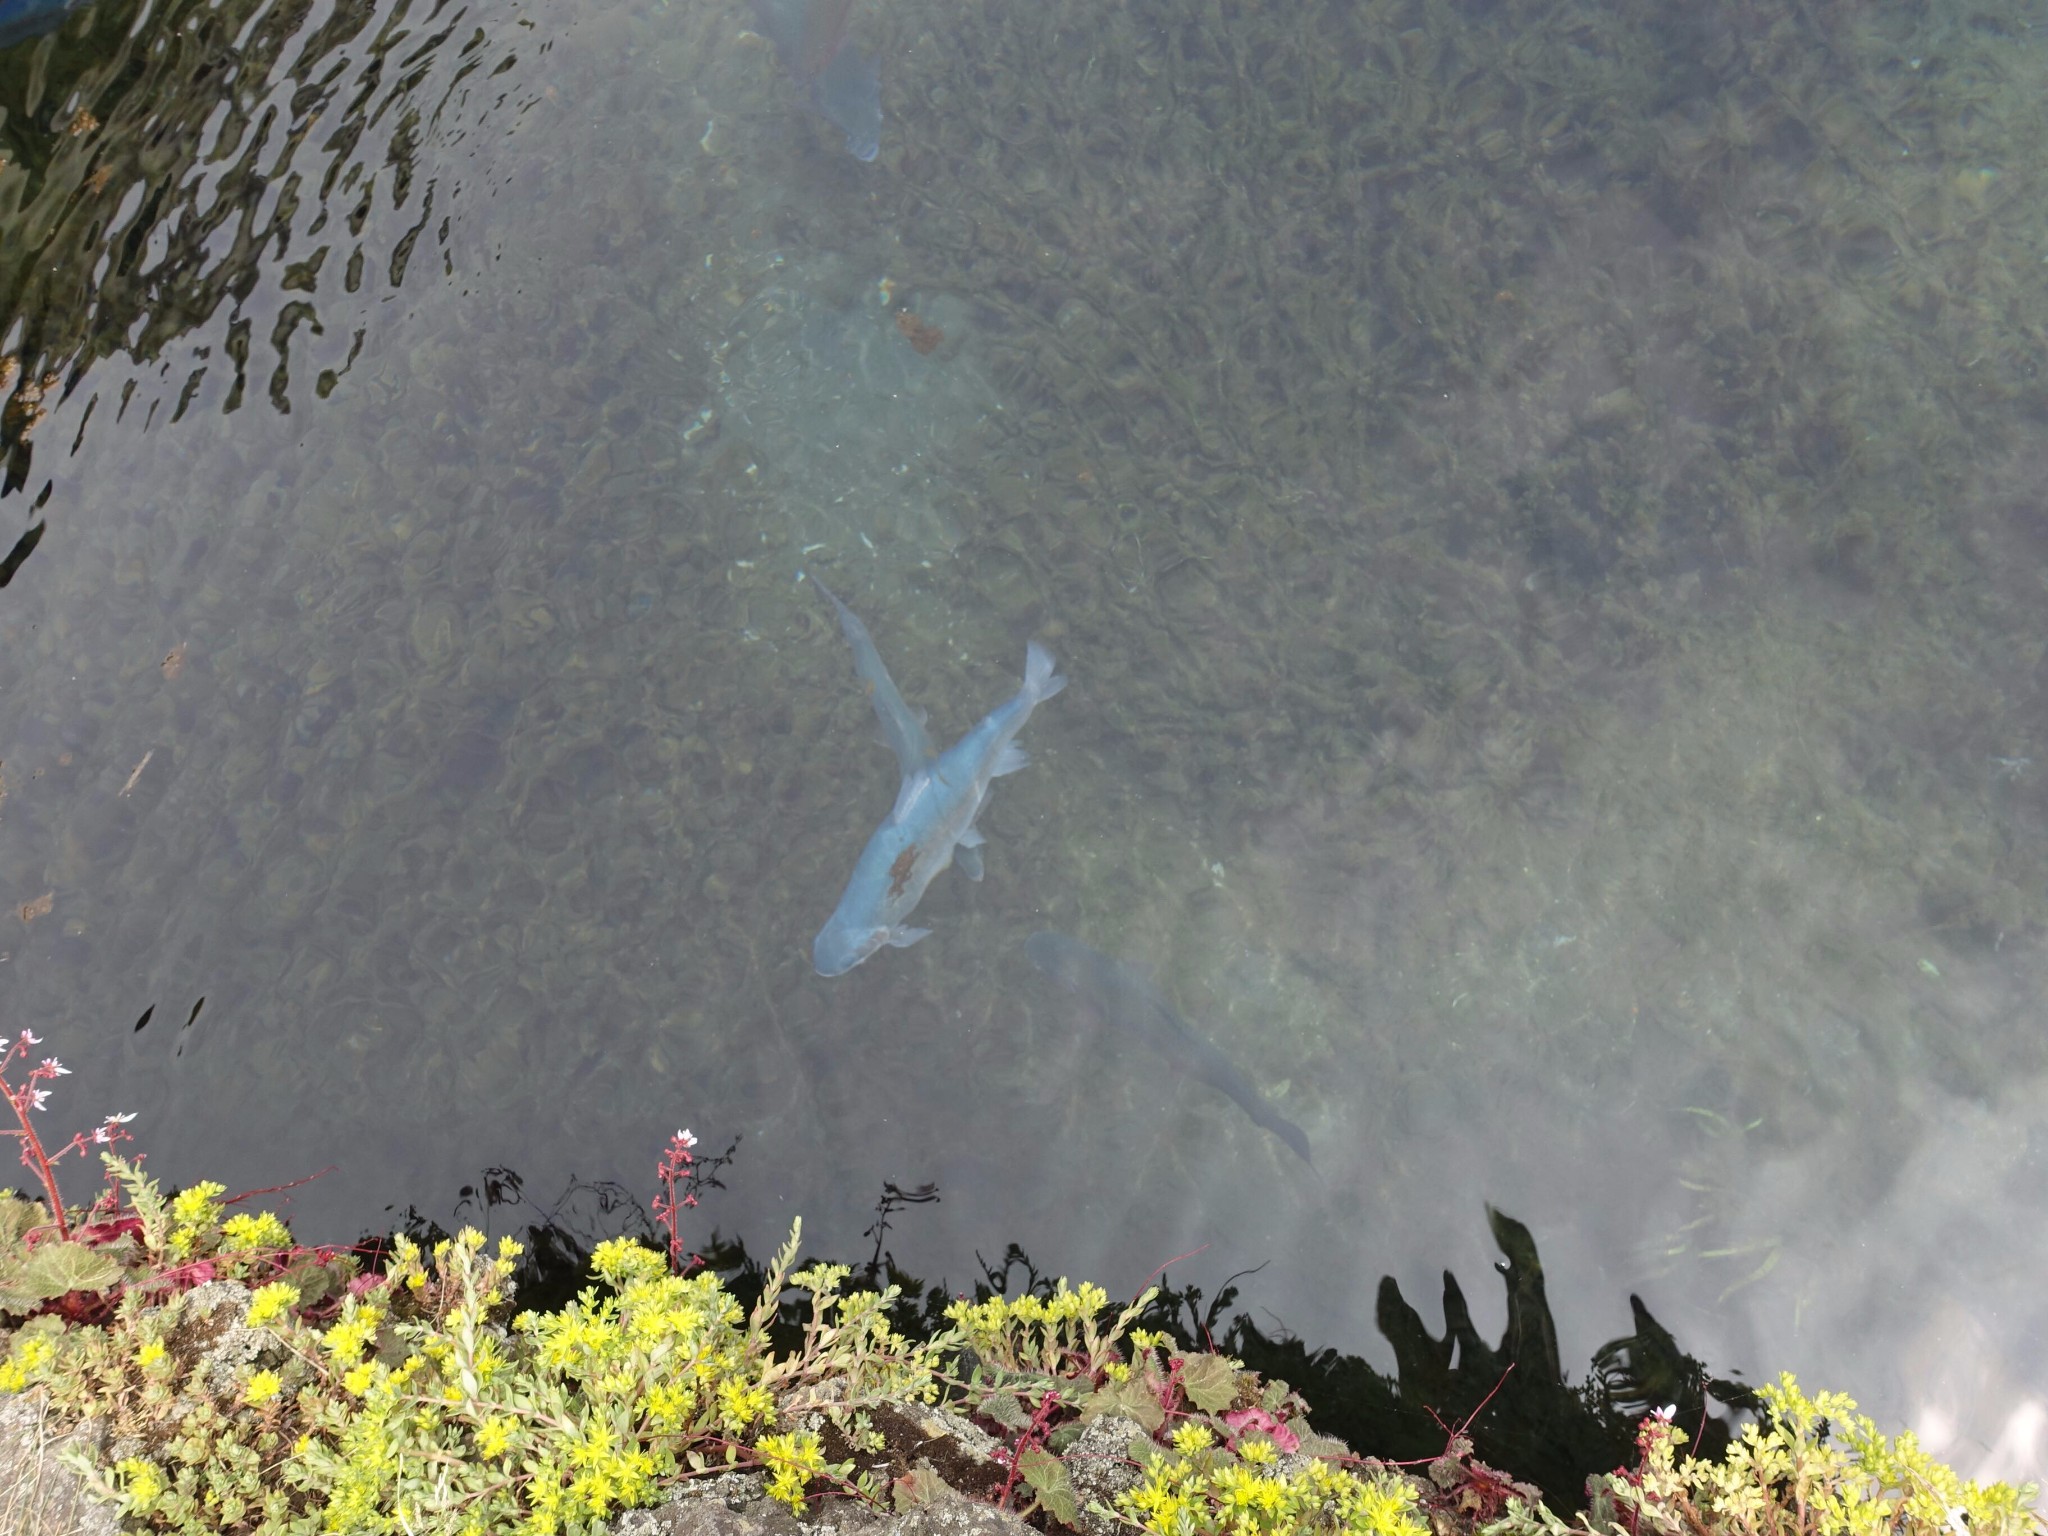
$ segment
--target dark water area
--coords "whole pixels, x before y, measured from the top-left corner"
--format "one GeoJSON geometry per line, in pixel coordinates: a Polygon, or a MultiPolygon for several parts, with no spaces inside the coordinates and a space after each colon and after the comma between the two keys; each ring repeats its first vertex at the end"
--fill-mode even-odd
{"type": "MultiPolygon", "coordinates": [[[[1376,1283],[1389,1275],[1438,1340],[1443,1270],[1478,1277],[1499,1257],[1484,1207],[1511,1212],[1540,1243],[1559,1360],[1582,1361],[1631,1328],[1630,1295],[1711,1368],[1841,1389],[1973,1474],[2026,1478],[2048,1468],[2048,952],[2048,502],[2048,29],[2026,4],[1313,1],[1285,7],[856,1],[842,40],[881,74],[881,150],[862,163],[754,26],[752,5],[97,0],[0,56],[0,997],[70,1065],[52,1126],[126,1110],[158,1176],[257,1187],[331,1167],[286,1207],[302,1236],[349,1238],[407,1208],[447,1224],[494,1167],[543,1192],[615,1184],[642,1197],[677,1126],[739,1150],[701,1219],[766,1251],[800,1212],[812,1253],[858,1256],[884,1182],[943,1194],[896,1217],[888,1243],[908,1272],[964,1285],[1011,1242],[1045,1268],[1132,1292],[1161,1264],[1211,1294],[1236,1273],[1249,1314],[1392,1371],[1376,1283]],[[825,980],[809,949],[898,783],[835,616],[806,571],[847,601],[941,748],[1013,692],[1034,637],[1066,673],[980,817],[986,878],[939,875],[914,915],[932,936],[825,980]],[[1239,1098],[1040,972],[1024,949],[1035,931],[1065,933],[1128,972],[1247,1082],[1239,1098]],[[1314,1166],[1245,1111],[1253,1101],[1306,1138],[1314,1166]]],[[[1467,1278],[1474,1339],[1501,1338],[1507,1302],[1467,1278]]]]}

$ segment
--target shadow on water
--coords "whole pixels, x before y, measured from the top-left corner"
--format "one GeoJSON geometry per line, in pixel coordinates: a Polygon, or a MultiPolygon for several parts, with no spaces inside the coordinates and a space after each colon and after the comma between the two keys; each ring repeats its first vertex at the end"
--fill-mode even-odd
{"type": "MultiPolygon", "coordinates": [[[[1312,1345],[1235,1307],[1249,1272],[1225,1280],[1211,1296],[1200,1285],[1173,1286],[1165,1277],[1136,1325],[1170,1335],[1180,1348],[1233,1355],[1268,1380],[1284,1380],[1308,1403],[1316,1429],[1343,1439],[1357,1454],[1418,1465],[1441,1456],[1453,1434],[1469,1438],[1478,1461],[1541,1489],[1553,1509],[1584,1507],[1587,1478],[1633,1464],[1641,1420],[1662,1413],[1688,1432],[1693,1454],[1718,1460],[1729,1445],[1732,1415],[1760,1411],[1759,1399],[1742,1383],[1713,1375],[1631,1294],[1633,1327],[1595,1350],[1586,1376],[1575,1384],[1565,1376],[1536,1240],[1524,1223],[1488,1207],[1506,1303],[1505,1331],[1491,1345],[1478,1333],[1463,1289],[1450,1270],[1443,1273],[1443,1333],[1436,1335],[1389,1275],[1378,1283],[1375,1319],[1397,1362],[1391,1376],[1357,1355],[1312,1345]]],[[[516,1234],[525,1247],[513,1282],[519,1306],[558,1309],[595,1281],[588,1262],[598,1243],[622,1235],[661,1249],[667,1236],[639,1199],[620,1183],[575,1181],[545,1206],[529,1197],[518,1172],[498,1166],[458,1192],[454,1222],[516,1234]]],[[[865,1233],[871,1251],[851,1268],[849,1289],[899,1290],[890,1322],[903,1335],[926,1340],[947,1327],[945,1312],[956,1296],[1053,1296],[1057,1281],[1014,1242],[993,1262],[976,1253],[971,1287],[957,1292],[945,1279],[930,1283],[902,1268],[887,1243],[893,1216],[940,1200],[938,1186],[885,1183],[865,1233]]],[[[770,1267],[739,1237],[714,1231],[692,1262],[710,1268],[749,1312],[762,1296],[770,1267]]],[[[397,1234],[429,1247],[453,1234],[411,1206],[397,1212],[389,1233],[361,1238],[357,1248],[375,1268],[397,1234]]],[[[796,1348],[802,1338],[809,1302],[789,1293],[773,1326],[778,1348],[796,1348]]],[[[722,1154],[698,1159],[691,1192],[718,1189],[740,1146],[736,1139],[722,1154]]],[[[1343,1277],[1329,1276],[1331,1290],[1343,1291],[1343,1277]]]]}
{"type": "MultiPolygon", "coordinates": [[[[176,0],[151,10],[138,0],[102,0],[73,14],[48,5],[0,36],[0,499],[32,491],[31,518],[48,504],[52,481],[35,482],[37,452],[80,454],[91,421],[103,411],[147,430],[185,418],[212,376],[225,380],[218,410],[233,413],[254,393],[283,415],[310,396],[325,399],[362,352],[368,306],[398,289],[422,245],[446,246],[456,189],[422,166],[422,146],[471,120],[471,80],[495,80],[516,60],[465,7],[448,0],[344,0],[325,8],[297,0],[176,0]],[[38,443],[36,432],[53,406],[89,385],[93,366],[119,353],[139,367],[107,399],[91,396],[70,444],[38,443]]],[[[35,520],[0,560],[3,587],[41,540],[46,522],[35,520]]]]}

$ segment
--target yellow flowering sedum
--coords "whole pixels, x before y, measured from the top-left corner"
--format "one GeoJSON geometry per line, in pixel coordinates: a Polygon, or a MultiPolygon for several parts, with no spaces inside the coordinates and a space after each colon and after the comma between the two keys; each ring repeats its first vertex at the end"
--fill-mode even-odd
{"type": "Polygon", "coordinates": [[[768,1365],[765,1333],[755,1331],[714,1275],[673,1276],[662,1256],[624,1238],[601,1244],[592,1259],[598,1282],[557,1312],[517,1316],[508,1333],[487,1320],[519,1253],[505,1242],[489,1257],[482,1234],[467,1230],[425,1255],[413,1244],[395,1244],[389,1281],[429,1316],[415,1323],[366,1303],[349,1301],[321,1344],[342,1389],[361,1401],[357,1411],[320,1405],[313,1432],[288,1476],[331,1488],[327,1530],[386,1529],[402,1509],[416,1527],[473,1520],[489,1530],[556,1536],[653,1499],[658,1481],[685,1469],[683,1454],[694,1446],[723,1460],[739,1454],[742,1437],[774,1421],[778,1396],[761,1375],[768,1365]],[[363,1357],[371,1344],[396,1339],[412,1351],[395,1369],[363,1357]]]}
{"type": "Polygon", "coordinates": [[[290,1313],[302,1300],[299,1286],[281,1281],[262,1285],[253,1294],[245,1322],[249,1327],[263,1327],[290,1313]]]}
{"type": "Polygon", "coordinates": [[[190,1259],[199,1249],[201,1241],[217,1234],[222,1207],[219,1201],[226,1192],[225,1186],[211,1181],[201,1181],[183,1190],[170,1201],[169,1210],[172,1224],[166,1245],[169,1257],[176,1260],[190,1259]]]}
{"type": "MultiPolygon", "coordinates": [[[[1806,1395],[1789,1372],[1758,1391],[1769,1413],[1765,1424],[1747,1423],[1721,1462],[1679,1458],[1684,1436],[1673,1424],[1648,1419],[1638,1432],[1643,1458],[1638,1471],[1597,1480],[1603,1498],[1613,1500],[1618,1524],[1642,1536],[1695,1536],[1702,1531],[1740,1536],[2038,1536],[2043,1527],[2030,1509],[2036,1489],[1969,1483],[1923,1451],[1910,1433],[1890,1441],[1841,1393],[1806,1395]]],[[[1488,1536],[1593,1536],[1584,1516],[1572,1527],[1547,1509],[1514,1502],[1488,1536]]]]}
{"type": "Polygon", "coordinates": [[[267,1211],[259,1213],[241,1213],[227,1219],[220,1228],[223,1249],[228,1252],[246,1252],[262,1250],[279,1250],[289,1248],[292,1241],[290,1232],[281,1219],[273,1213],[267,1211]]]}
{"type": "Polygon", "coordinates": [[[277,1372],[269,1370],[259,1370],[249,1377],[244,1388],[244,1401],[251,1405],[260,1405],[278,1396],[282,1386],[281,1378],[277,1372]]]}
{"type": "Polygon", "coordinates": [[[1148,1290],[1105,1330],[1098,1321],[1109,1301],[1101,1287],[1086,1283],[1072,1290],[1063,1276],[1048,1299],[1030,1293],[1014,1298],[996,1296],[975,1304],[961,1299],[948,1306],[945,1315],[983,1359],[1004,1369],[1055,1374],[1064,1370],[1087,1377],[1124,1363],[1115,1348],[1124,1331],[1156,1293],[1148,1290]]]}
{"type": "Polygon", "coordinates": [[[135,1513],[148,1513],[166,1489],[162,1473],[152,1461],[132,1456],[118,1461],[114,1469],[117,1485],[124,1496],[130,1510],[135,1513]]]}
{"type": "Polygon", "coordinates": [[[1187,1425],[1175,1434],[1176,1447],[1187,1446],[1180,1454],[1156,1456],[1138,1485],[1117,1500],[1122,1513],[1156,1536],[1329,1536],[1429,1536],[1430,1529],[1408,1483],[1387,1473],[1360,1475],[1315,1458],[1292,1470],[1231,1460],[1226,1452],[1208,1450],[1204,1437],[1186,1434],[1200,1425],[1187,1425]]]}
{"type": "Polygon", "coordinates": [[[9,1359],[0,1365],[0,1391],[20,1391],[32,1380],[37,1379],[50,1364],[56,1352],[55,1341],[46,1333],[29,1334],[17,1333],[13,1342],[9,1359]]]}
{"type": "MultiPolygon", "coordinates": [[[[1890,1441],[1844,1394],[1823,1392],[1809,1398],[1789,1373],[1758,1391],[1769,1412],[1768,1424],[1747,1423],[1722,1462],[1678,1458],[1682,1437],[1676,1426],[1651,1419],[1642,1426],[1643,1466],[1632,1476],[1604,1480],[1615,1501],[1627,1509],[1643,1536],[1685,1536],[1700,1525],[1766,1536],[1977,1536],[2023,1536],[2038,1529],[2029,1511],[2034,1489],[1969,1483],[1922,1450],[1910,1432],[1890,1441]]],[[[1548,1512],[1514,1506],[1506,1525],[1518,1532],[1561,1531],[1564,1525],[1548,1512]]]]}
{"type": "Polygon", "coordinates": [[[834,1467],[827,1465],[819,1438],[808,1430],[793,1433],[764,1436],[755,1448],[770,1471],[767,1490],[769,1496],[786,1505],[795,1513],[801,1513],[805,1506],[804,1488],[813,1477],[842,1475],[852,1466],[834,1467]]]}
{"type": "MultiPolygon", "coordinates": [[[[62,1408],[113,1405],[121,1443],[149,1448],[110,1467],[71,1458],[135,1527],[165,1532],[434,1532],[580,1536],[684,1474],[759,1465],[773,1497],[797,1512],[820,1480],[851,1491],[852,1463],[828,1464],[818,1431],[823,1413],[870,1451],[884,1443],[863,1411],[878,1402],[932,1401],[952,1350],[971,1345],[978,1369],[960,1388],[1016,1434],[1018,1414],[1152,1410],[1170,1445],[1140,1442],[1143,1471],[1117,1511],[1131,1527],[1169,1536],[1429,1536],[1412,1480],[1298,1453],[1278,1426],[1300,1410],[1282,1383],[1263,1388],[1265,1435],[1219,1417],[1259,1383],[1220,1355],[1191,1355],[1176,1368],[1183,1406],[1160,1405],[1166,1335],[1130,1328],[1149,1296],[1112,1318],[1100,1288],[1061,1283],[1049,1294],[953,1305],[954,1333],[917,1345],[890,1328],[894,1291],[841,1293],[849,1271],[829,1264],[790,1274],[798,1233],[776,1256],[751,1316],[710,1275],[672,1276],[661,1254],[620,1238],[592,1256],[597,1282],[559,1311],[497,1322],[520,1247],[468,1229],[429,1252],[397,1238],[381,1291],[347,1295],[325,1331],[300,1314],[304,1295],[333,1296],[352,1272],[294,1251],[289,1264],[316,1289],[276,1280],[255,1289],[247,1317],[289,1361],[247,1374],[235,1393],[191,1393],[192,1358],[171,1352],[185,1298],[133,1290],[106,1327],[68,1327],[41,1317],[16,1330],[0,1363],[0,1391],[47,1383],[62,1408]],[[777,1354],[766,1332],[789,1285],[811,1291],[811,1313],[796,1348],[777,1354]]],[[[2048,1536],[2029,1520],[2026,1491],[1966,1484],[1905,1436],[1888,1441],[1841,1396],[1804,1397],[1789,1376],[1763,1391],[1774,1419],[1744,1432],[1724,1466],[1680,1461],[1670,1425],[1646,1427],[1642,1470],[1608,1481],[1607,1496],[1632,1536],[2048,1536]]],[[[290,1234],[271,1216],[222,1217],[221,1185],[199,1184],[166,1203],[132,1167],[124,1175],[153,1255],[247,1256],[228,1271],[266,1275],[290,1234]]],[[[1057,1454],[1036,1443],[1019,1451],[1017,1498],[1071,1523],[1077,1495],[1057,1454]]],[[[1513,1506],[1479,1536],[1594,1536],[1542,1510],[1513,1506]]],[[[887,1498],[887,1484],[864,1474],[856,1486],[869,1499],[887,1498]]]]}

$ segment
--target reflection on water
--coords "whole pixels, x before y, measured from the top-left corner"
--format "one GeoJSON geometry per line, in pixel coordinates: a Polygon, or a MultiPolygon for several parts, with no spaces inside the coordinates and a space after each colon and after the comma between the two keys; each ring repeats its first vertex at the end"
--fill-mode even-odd
{"type": "Polygon", "coordinates": [[[637,1187],[676,1125],[749,1138],[728,1199],[750,1233],[802,1209],[822,1251],[847,1251],[883,1178],[944,1185],[904,1249],[924,1273],[1003,1240],[1118,1290],[1198,1245],[1217,1276],[1265,1259],[1257,1299],[1309,1338],[1368,1348],[1366,1305],[1321,1277],[1391,1271],[1407,1291],[1487,1260],[1471,1216],[1488,1199],[1542,1232],[1561,1348],[1576,1358],[1607,1332],[1606,1296],[1631,1288],[1704,1359],[1840,1385],[1967,1465],[2040,1469],[2048,1043],[2038,1010],[2048,889],[2048,722],[2040,594],[2048,38],[2018,4],[1908,10],[1770,1],[1677,12],[1639,0],[1182,7],[856,5],[852,43],[880,61],[887,142],[867,165],[799,104],[743,5],[328,4],[100,5],[0,58],[7,539],[42,531],[0,600],[0,833],[10,1005],[73,1060],[81,1115],[134,1106],[159,1175],[257,1185],[337,1162],[296,1214],[343,1230],[491,1165],[637,1187]],[[987,879],[933,887],[930,940],[826,982],[805,951],[895,784],[832,624],[796,571],[822,571],[950,741],[1040,637],[1074,681],[985,818],[987,879]],[[1041,985],[1021,946],[1040,929],[1077,933],[1151,982],[1315,1148],[1317,1175],[1235,1106],[1041,985]]]}
{"type": "MultiPolygon", "coordinates": [[[[1550,1507],[1564,1513],[1587,1504],[1587,1479],[1635,1462],[1638,1423],[1656,1411],[1685,1426],[1696,1454],[1717,1458],[1726,1449],[1735,1413],[1759,1414],[1761,1406],[1750,1387],[1713,1376],[1631,1295],[1632,1331],[1601,1344],[1580,1381],[1571,1380],[1562,1359],[1535,1238],[1521,1222],[1489,1208],[1507,1319],[1496,1345],[1482,1339],[1455,1274],[1443,1272],[1441,1336],[1409,1304],[1392,1276],[1380,1278],[1373,1307],[1375,1327],[1393,1353],[1392,1373],[1332,1348],[1315,1348],[1238,1310],[1241,1275],[1225,1279],[1213,1295],[1164,1271],[1133,1325],[1172,1336],[1185,1348],[1223,1352],[1302,1395],[1318,1428],[1366,1454],[1420,1466],[1440,1457],[1452,1432],[1468,1436],[1479,1462],[1539,1488],[1550,1507]]],[[[522,1306],[559,1308],[590,1284],[589,1255],[601,1240],[623,1233],[659,1249],[670,1235],[629,1190],[611,1183],[574,1181],[550,1204],[532,1198],[516,1170],[493,1167],[461,1191],[453,1213],[488,1233],[518,1231],[525,1246],[513,1283],[522,1306]]],[[[993,1262],[976,1253],[965,1274],[926,1280],[902,1268],[888,1235],[942,1198],[935,1184],[902,1188],[885,1180],[850,1270],[849,1286],[878,1293],[892,1286],[891,1324],[906,1337],[928,1339],[949,1325],[945,1311],[958,1296],[1052,1296],[1056,1283],[1014,1242],[993,1262]]],[[[692,1262],[706,1265],[750,1313],[763,1295],[769,1267],[741,1237],[713,1229],[692,1262]]],[[[407,1207],[387,1234],[364,1237],[357,1250],[368,1257],[384,1254],[398,1233],[429,1249],[451,1234],[435,1219],[407,1207]]],[[[779,1345],[798,1347],[809,1317],[795,1297],[785,1297],[774,1327],[779,1345]]],[[[737,1147],[693,1167],[691,1188],[722,1190],[737,1147]]],[[[1324,1283],[1348,1289],[1355,1277],[1326,1275],[1324,1283]]]]}
{"type": "MultiPolygon", "coordinates": [[[[100,410],[145,432],[202,404],[232,413],[253,387],[280,413],[292,410],[294,366],[324,398],[362,349],[366,305],[398,288],[422,241],[445,244],[455,189],[419,161],[424,146],[453,150],[505,99],[482,82],[515,66],[517,57],[481,27],[456,37],[462,8],[449,3],[380,9],[357,0],[318,8],[264,3],[174,4],[145,15],[140,4],[105,0],[39,43],[11,51],[0,96],[1,297],[11,322],[1,345],[21,375],[4,419],[5,493],[31,484],[36,435],[57,399],[82,389],[80,429],[100,410]],[[135,365],[116,379],[101,379],[94,366],[116,355],[135,365]]],[[[82,429],[68,445],[74,456],[87,446],[82,429]]]]}

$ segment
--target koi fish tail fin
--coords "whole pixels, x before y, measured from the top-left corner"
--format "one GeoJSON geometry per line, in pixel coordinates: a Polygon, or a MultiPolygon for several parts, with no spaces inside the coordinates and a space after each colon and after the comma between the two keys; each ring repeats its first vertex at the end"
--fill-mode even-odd
{"type": "Polygon", "coordinates": [[[1055,663],[1051,653],[1036,641],[1031,641],[1027,649],[1027,659],[1024,677],[1024,688],[1034,705],[1054,696],[1066,686],[1067,679],[1055,671],[1055,663]]]}

